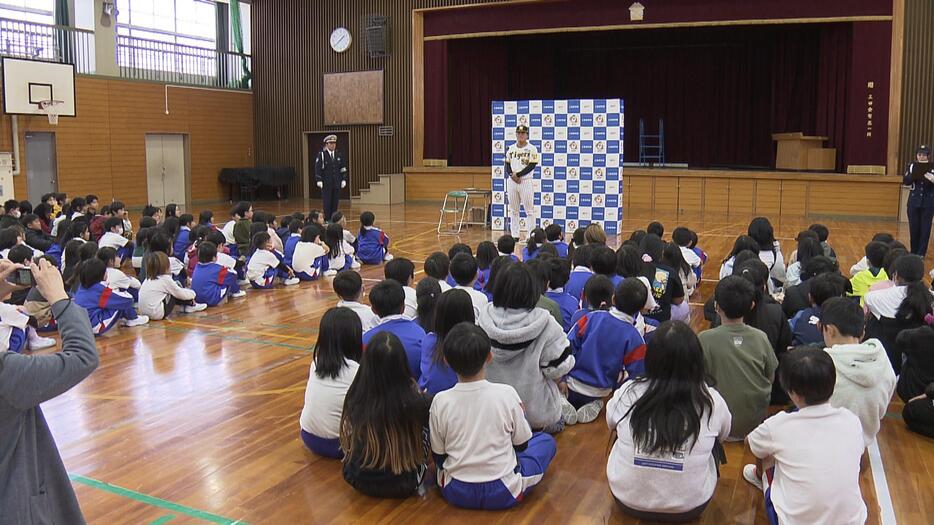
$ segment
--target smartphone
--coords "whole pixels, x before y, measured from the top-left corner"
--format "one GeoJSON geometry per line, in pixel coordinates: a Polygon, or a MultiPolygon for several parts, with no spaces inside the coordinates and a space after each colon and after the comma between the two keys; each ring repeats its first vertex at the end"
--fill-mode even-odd
{"type": "Polygon", "coordinates": [[[7,278],[7,281],[15,285],[32,287],[36,284],[31,270],[27,268],[19,268],[7,278]]]}

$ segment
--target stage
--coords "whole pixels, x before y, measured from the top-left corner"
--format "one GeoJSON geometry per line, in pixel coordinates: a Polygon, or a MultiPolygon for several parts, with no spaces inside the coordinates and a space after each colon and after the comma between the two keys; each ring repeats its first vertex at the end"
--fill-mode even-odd
{"type": "MultiPolygon", "coordinates": [[[[674,168],[623,167],[622,199],[623,217],[630,211],[688,214],[750,215],[808,217],[865,218],[898,220],[900,216],[901,177],[888,175],[854,175],[839,173],[674,168]]],[[[491,189],[491,171],[489,167],[408,167],[404,168],[407,201],[441,201],[447,192],[471,187],[485,189],[491,189]]]]}

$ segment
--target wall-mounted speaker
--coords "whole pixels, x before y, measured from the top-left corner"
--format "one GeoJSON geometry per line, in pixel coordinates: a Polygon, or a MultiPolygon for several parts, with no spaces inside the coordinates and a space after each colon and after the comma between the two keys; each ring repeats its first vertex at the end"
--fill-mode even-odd
{"type": "Polygon", "coordinates": [[[389,18],[381,15],[367,15],[365,21],[365,29],[366,47],[369,58],[380,58],[389,56],[390,52],[389,45],[389,18]]]}

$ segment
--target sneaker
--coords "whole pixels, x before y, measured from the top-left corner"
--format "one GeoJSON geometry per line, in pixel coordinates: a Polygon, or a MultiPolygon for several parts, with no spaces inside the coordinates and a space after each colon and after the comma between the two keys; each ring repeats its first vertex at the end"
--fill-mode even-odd
{"type": "Polygon", "coordinates": [[[328,270],[324,272],[324,276],[326,277],[330,277],[335,276],[338,272],[335,270],[328,270]]]}
{"type": "Polygon", "coordinates": [[[246,286],[250,284],[250,281],[247,279],[241,279],[243,280],[238,280],[237,283],[240,286],[246,286]]]}
{"type": "Polygon", "coordinates": [[[138,326],[148,324],[149,320],[148,316],[142,315],[138,315],[137,319],[123,319],[123,325],[129,327],[138,326]]]}
{"type": "Polygon", "coordinates": [[[743,469],[743,478],[749,483],[754,486],[761,491],[763,488],[763,483],[761,479],[758,475],[756,465],[752,464],[746,464],[743,469]]]}
{"type": "Polygon", "coordinates": [[[549,434],[555,434],[559,433],[563,431],[565,427],[565,423],[562,418],[558,420],[558,421],[543,428],[542,431],[549,434]]]}
{"type": "Polygon", "coordinates": [[[283,284],[287,286],[297,285],[300,281],[300,279],[296,277],[291,277],[293,278],[285,279],[283,280],[283,284]]]}
{"type": "Polygon", "coordinates": [[[384,258],[384,261],[387,262],[393,260],[394,256],[391,254],[387,253],[384,258]]]}
{"type": "Polygon", "coordinates": [[[351,269],[355,269],[354,270],[361,268],[361,264],[360,262],[355,260],[351,265],[351,269]]]}
{"type": "Polygon", "coordinates": [[[562,419],[566,425],[574,425],[578,423],[578,412],[574,407],[566,398],[562,397],[561,402],[562,419]]]}
{"type": "Polygon", "coordinates": [[[578,422],[584,424],[594,421],[599,415],[604,405],[604,400],[595,400],[579,408],[576,412],[578,422]]]}
{"type": "Polygon", "coordinates": [[[237,299],[235,298],[240,298],[246,296],[247,294],[245,290],[241,290],[237,292],[230,295],[230,298],[237,299]]]}
{"type": "Polygon", "coordinates": [[[28,345],[31,350],[36,350],[51,347],[56,345],[56,340],[52,338],[48,338],[39,336],[33,332],[33,335],[29,338],[28,345]]]}
{"type": "Polygon", "coordinates": [[[207,309],[207,304],[203,303],[194,303],[193,305],[187,306],[182,306],[182,312],[187,313],[192,313],[202,311],[207,309]]]}

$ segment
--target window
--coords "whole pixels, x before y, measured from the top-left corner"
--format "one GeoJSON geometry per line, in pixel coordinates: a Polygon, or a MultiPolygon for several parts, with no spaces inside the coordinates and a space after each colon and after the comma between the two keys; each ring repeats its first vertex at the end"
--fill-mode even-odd
{"type": "Polygon", "coordinates": [[[12,19],[21,21],[53,25],[55,23],[54,10],[54,0],[0,0],[0,18],[12,19]]]}
{"type": "Polygon", "coordinates": [[[212,77],[217,75],[216,34],[216,6],[214,0],[118,0],[118,66],[134,69],[172,72],[187,76],[179,80],[197,82],[202,77],[212,77]]]}

